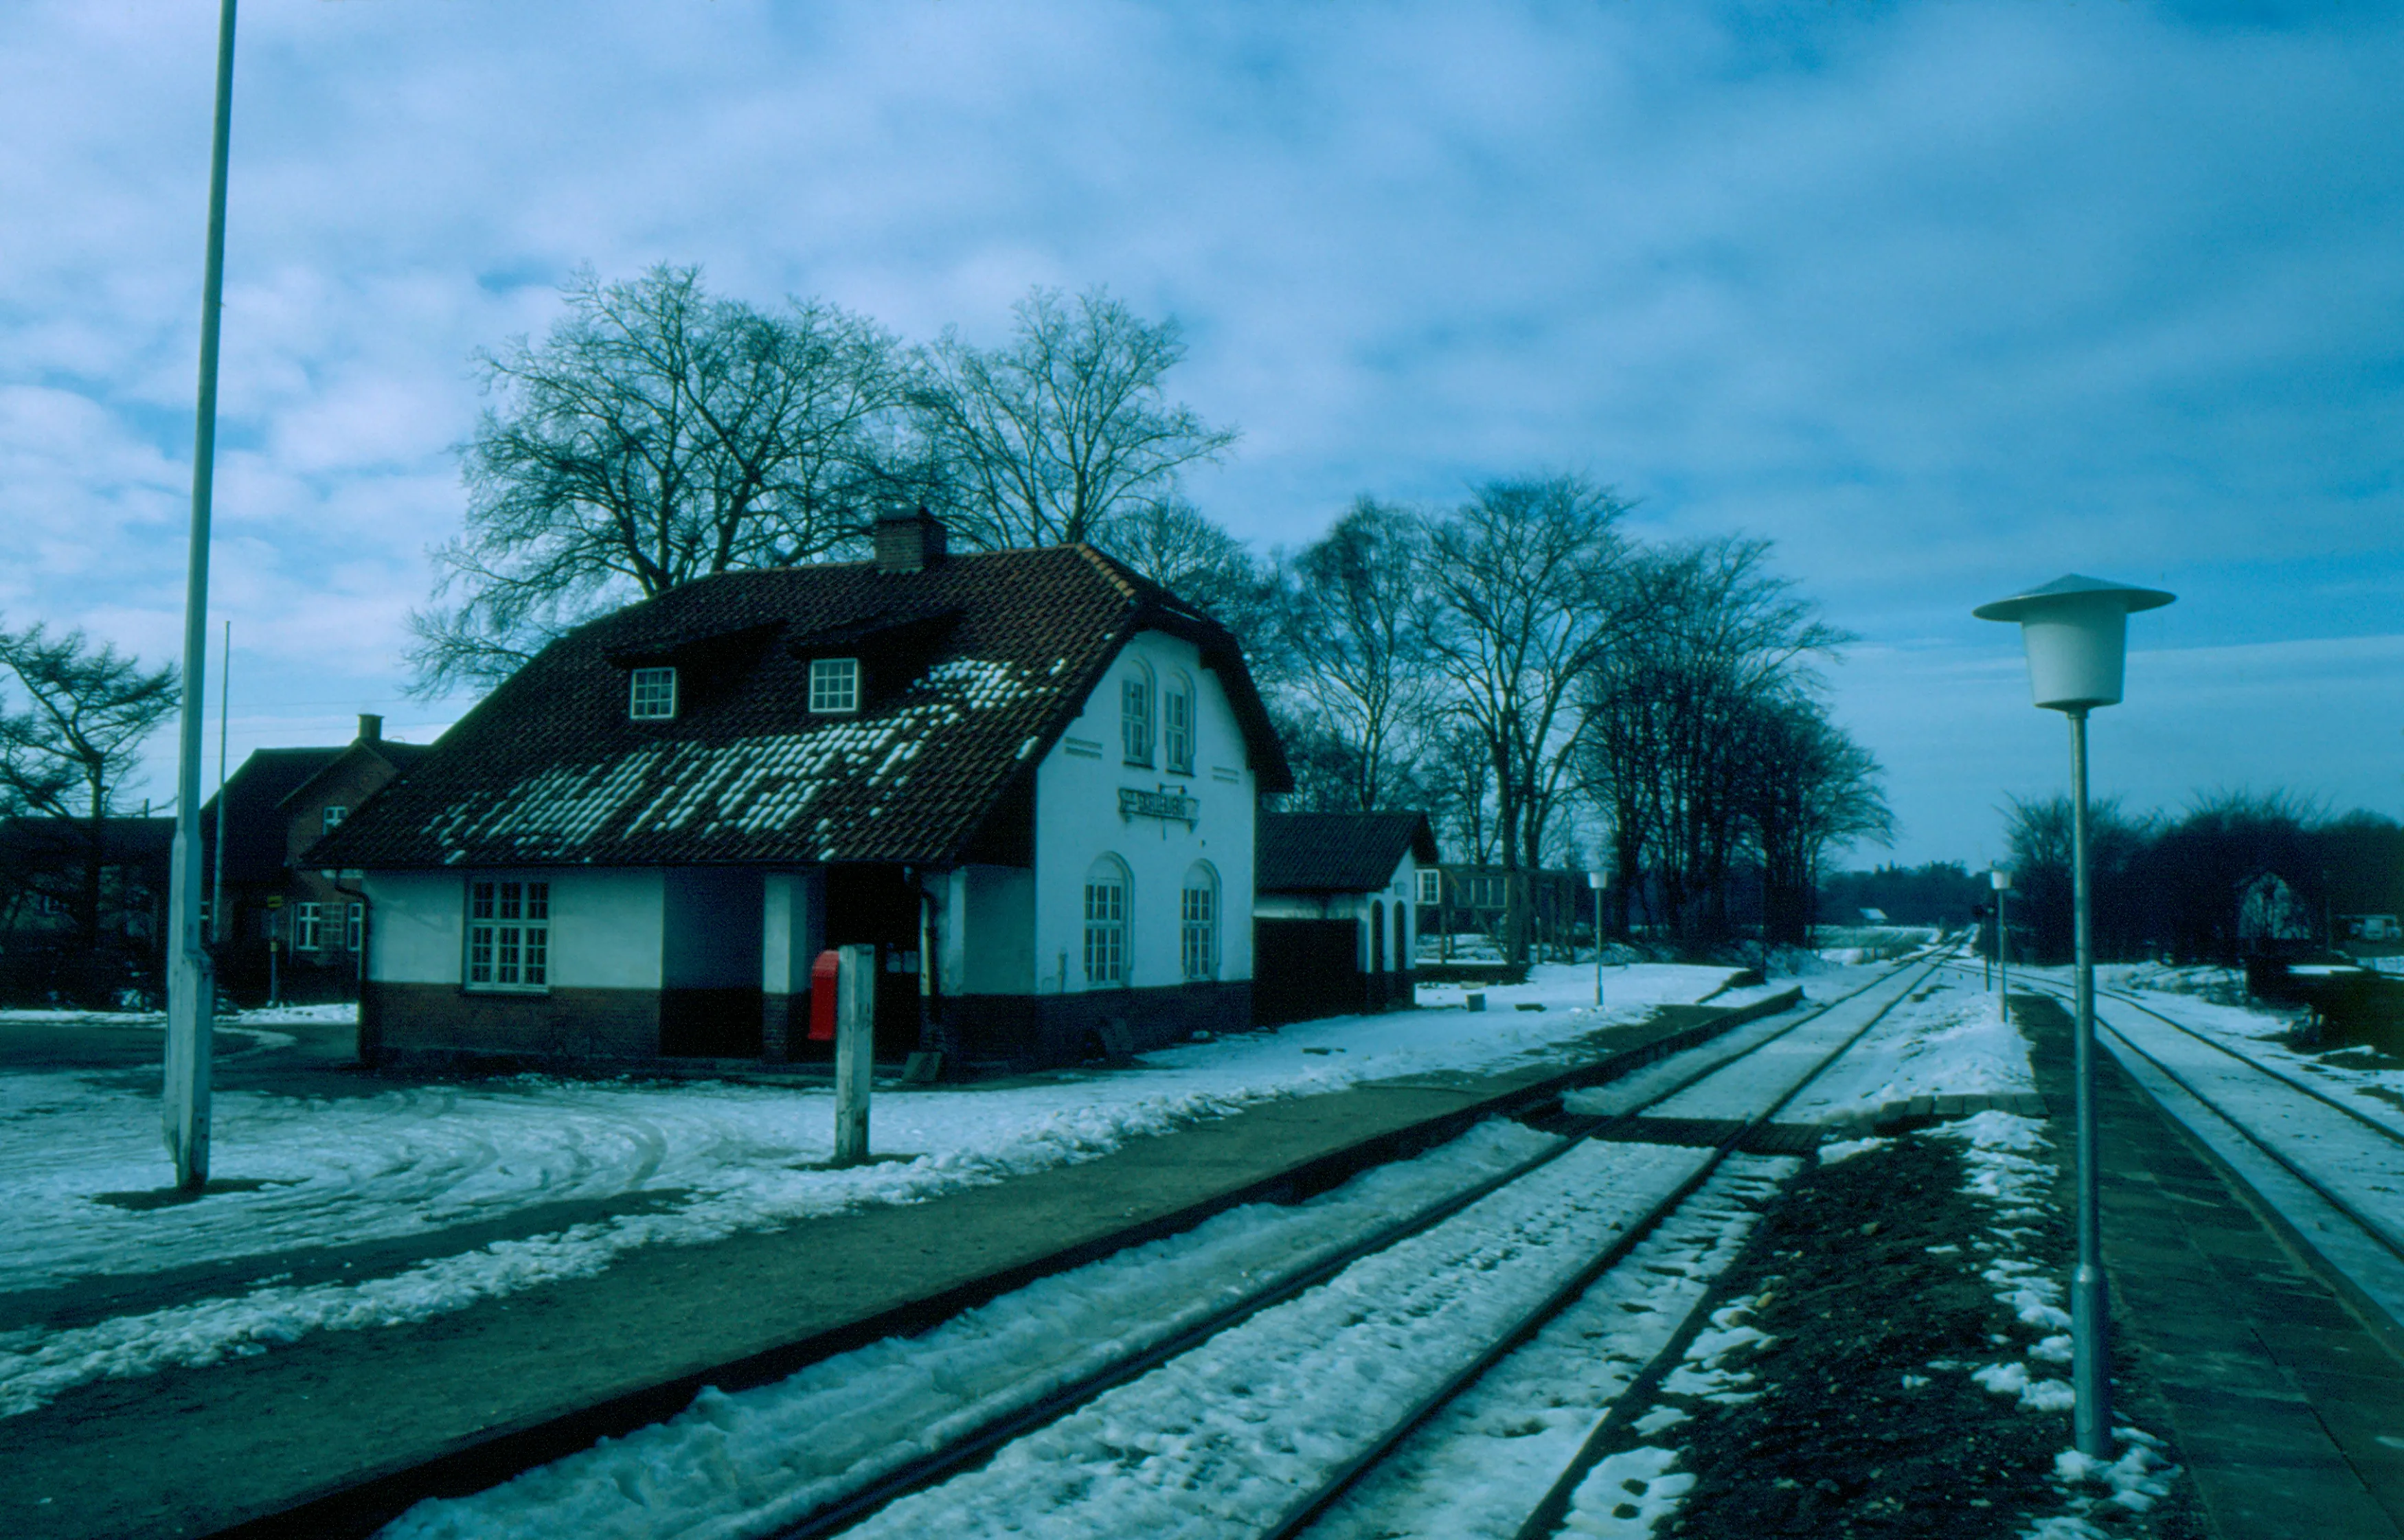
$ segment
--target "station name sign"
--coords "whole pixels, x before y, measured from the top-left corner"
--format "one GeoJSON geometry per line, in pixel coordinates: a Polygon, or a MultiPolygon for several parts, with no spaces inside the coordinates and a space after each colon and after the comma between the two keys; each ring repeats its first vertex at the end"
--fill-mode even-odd
{"type": "Polygon", "coordinates": [[[1199,802],[1179,790],[1164,787],[1150,791],[1123,787],[1118,790],[1119,811],[1124,821],[1142,818],[1184,823],[1191,830],[1198,821],[1199,802]]]}

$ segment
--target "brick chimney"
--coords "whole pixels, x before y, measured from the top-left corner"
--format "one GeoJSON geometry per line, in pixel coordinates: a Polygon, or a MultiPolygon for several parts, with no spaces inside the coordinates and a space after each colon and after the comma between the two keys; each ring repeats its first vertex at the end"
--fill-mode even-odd
{"type": "Polygon", "coordinates": [[[946,555],[947,530],[944,525],[922,506],[912,512],[881,514],[874,527],[874,561],[879,571],[902,573],[917,572],[941,563],[946,555]]]}
{"type": "Polygon", "coordinates": [[[380,742],[384,718],[378,714],[361,713],[358,717],[357,739],[361,742],[371,744],[380,742]]]}

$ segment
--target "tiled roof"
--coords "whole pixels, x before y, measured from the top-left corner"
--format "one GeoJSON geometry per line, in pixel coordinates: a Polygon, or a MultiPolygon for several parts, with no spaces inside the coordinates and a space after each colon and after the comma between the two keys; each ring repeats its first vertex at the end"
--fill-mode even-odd
{"type": "Polygon", "coordinates": [[[1386,887],[1405,854],[1415,855],[1421,864],[1434,864],[1438,854],[1427,818],[1418,812],[1379,812],[1372,813],[1263,813],[1255,827],[1255,890],[1262,892],[1367,892],[1386,887]]]}
{"type": "Polygon", "coordinates": [[[888,572],[868,562],[709,576],[584,626],[553,643],[461,721],[408,776],[377,793],[305,855],[307,865],[360,868],[555,864],[649,865],[785,861],[957,862],[1083,704],[1123,643],[1139,629],[1166,629],[1197,642],[1234,702],[1263,791],[1290,784],[1282,754],[1233,640],[1223,628],[1088,547],[1070,546],[954,556],[920,572],[888,572]],[[858,715],[814,716],[808,711],[809,655],[857,645],[868,692],[858,715]],[[667,721],[629,721],[629,668],[664,663],[678,667],[677,717],[667,721]]]}
{"type": "MultiPolygon", "coordinates": [[[[356,742],[342,746],[264,749],[252,751],[229,777],[221,793],[226,803],[227,854],[223,875],[231,883],[278,883],[285,878],[289,828],[284,805],[291,796],[361,744],[356,742]]],[[[408,772],[431,747],[379,738],[367,746],[400,772],[408,772]]],[[[217,796],[211,796],[199,815],[205,872],[215,875],[217,796]]]]}

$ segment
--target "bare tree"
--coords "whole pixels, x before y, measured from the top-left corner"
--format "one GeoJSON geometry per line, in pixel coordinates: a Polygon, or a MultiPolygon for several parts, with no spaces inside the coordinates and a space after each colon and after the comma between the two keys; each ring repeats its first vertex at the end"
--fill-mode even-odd
{"type": "Polygon", "coordinates": [[[1813,606],[1768,569],[1768,541],[1728,538],[1646,553],[1631,566],[1629,600],[1643,621],[1595,672],[1585,704],[1591,782],[1611,812],[1617,873],[1614,906],[1623,924],[1639,884],[1660,900],[1660,918],[1686,940],[1715,939],[1728,934],[1732,865],[1747,831],[1742,726],[1754,713],[1788,694],[1816,688],[1810,663],[1851,638],[1817,619],[1813,606]]]}
{"type": "Polygon", "coordinates": [[[1142,505],[1110,520],[1093,542],[1138,572],[1226,625],[1239,642],[1257,680],[1274,675],[1282,665],[1278,623],[1281,600],[1273,577],[1244,542],[1181,498],[1142,505]]]}
{"type": "Polygon", "coordinates": [[[1808,946],[1824,859],[1832,848],[1860,841],[1889,844],[1894,824],[1880,783],[1877,759],[1829,721],[1818,703],[1796,692],[1757,703],[1741,720],[1736,735],[1742,787],[1740,799],[1754,833],[1762,867],[1764,940],[1808,946]]]}
{"type": "Polygon", "coordinates": [[[496,402],[462,452],[469,498],[466,534],[433,553],[440,574],[436,597],[457,592],[459,603],[412,614],[418,688],[430,693],[459,682],[496,682],[566,628],[603,609],[724,569],[792,566],[858,541],[891,484],[890,463],[905,384],[895,340],[869,321],[818,301],[795,301],[775,315],[706,293],[699,269],[661,266],[631,282],[603,285],[588,269],[562,289],[569,311],[538,345],[522,338],[477,358],[496,402]]]}
{"type": "Polygon", "coordinates": [[[1036,288],[1015,306],[1016,335],[1007,347],[984,351],[962,342],[952,328],[920,354],[921,374],[912,396],[925,462],[943,482],[942,509],[963,538],[991,549],[1101,540],[1109,522],[1145,505],[1171,500],[1182,467],[1218,459],[1237,437],[1235,431],[1211,427],[1188,407],[1166,402],[1160,382],[1185,352],[1177,322],[1147,323],[1098,286],[1069,300],[1057,290],[1036,288]]]}
{"type": "Polygon", "coordinates": [[[1282,635],[1292,667],[1285,693],[1310,731],[1338,747],[1344,784],[1338,805],[1359,811],[1379,810],[1406,784],[1414,740],[1434,698],[1418,603],[1427,545],[1426,521],[1410,511],[1377,503],[1364,495],[1321,540],[1303,550],[1289,566],[1282,635]]]}
{"type": "Polygon", "coordinates": [[[1526,958],[1528,895],[1522,869],[1540,864],[1547,826],[1573,786],[1579,717],[1572,708],[1575,692],[1625,628],[1622,544],[1614,529],[1626,508],[1609,490],[1565,476],[1489,483],[1468,503],[1436,524],[1430,537],[1425,585],[1425,635],[1433,669],[1451,688],[1457,718],[1476,735],[1494,769],[1496,848],[1506,870],[1506,949],[1515,961],[1526,958]]]}
{"type": "Polygon", "coordinates": [[[66,836],[66,891],[51,893],[67,906],[87,953],[100,946],[105,870],[109,855],[108,823],[119,788],[134,770],[142,743],[181,703],[178,671],[171,665],[148,671],[106,643],[94,650],[80,629],[54,637],[39,624],[0,633],[0,802],[44,820],[66,836]]]}

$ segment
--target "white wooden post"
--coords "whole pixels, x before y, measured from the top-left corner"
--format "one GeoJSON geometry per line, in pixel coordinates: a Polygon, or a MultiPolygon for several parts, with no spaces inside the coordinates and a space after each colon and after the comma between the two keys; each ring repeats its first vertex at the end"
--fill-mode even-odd
{"type": "Polygon", "coordinates": [[[874,1067],[875,987],[877,984],[876,947],[854,945],[839,948],[835,1068],[836,1101],[833,1162],[837,1167],[865,1164],[869,1157],[869,1115],[874,1067]]]}

